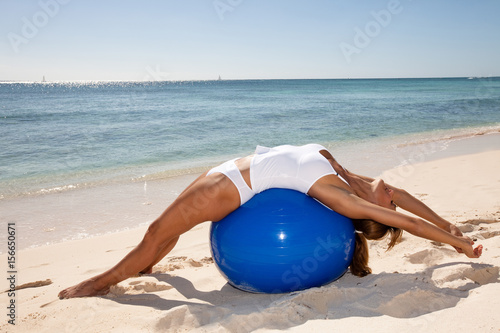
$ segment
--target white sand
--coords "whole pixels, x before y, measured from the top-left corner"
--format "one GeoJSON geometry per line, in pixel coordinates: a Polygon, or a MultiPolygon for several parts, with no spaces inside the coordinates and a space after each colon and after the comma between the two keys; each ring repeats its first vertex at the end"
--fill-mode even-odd
{"type": "MultiPolygon", "coordinates": [[[[259,295],[242,292],[229,286],[209,259],[208,234],[209,223],[198,226],[182,237],[174,251],[159,264],[152,275],[127,279],[112,289],[111,293],[104,297],[58,300],[57,295],[60,290],[103,271],[112,266],[137,244],[143,235],[145,228],[89,239],[69,242],[22,251],[17,254],[17,286],[32,282],[31,287],[16,291],[16,327],[7,324],[8,293],[0,293],[0,301],[4,312],[0,331],[75,332],[229,331],[234,332],[286,330],[292,331],[385,332],[397,330],[404,332],[454,332],[459,331],[500,332],[500,287],[499,280],[500,254],[500,150],[442,159],[387,172],[383,176],[417,196],[444,217],[458,225],[464,233],[486,247],[481,258],[471,259],[456,253],[450,246],[434,243],[406,234],[402,243],[385,253],[385,242],[371,242],[371,266],[374,274],[362,278],[346,275],[330,285],[290,294],[259,295]]],[[[7,255],[1,255],[1,268],[6,272],[7,255]]],[[[2,278],[2,290],[8,289],[7,280],[2,278]]]]}

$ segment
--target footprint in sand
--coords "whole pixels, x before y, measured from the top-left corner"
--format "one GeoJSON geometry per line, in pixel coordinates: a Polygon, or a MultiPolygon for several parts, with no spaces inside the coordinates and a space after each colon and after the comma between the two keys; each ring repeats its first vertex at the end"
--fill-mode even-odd
{"type": "Polygon", "coordinates": [[[476,227],[472,224],[465,224],[461,225],[458,225],[458,229],[463,233],[466,233],[474,231],[476,227]]]}
{"type": "MultiPolygon", "coordinates": [[[[165,283],[157,281],[154,277],[145,275],[140,277],[136,278],[131,281],[125,281],[110,288],[110,294],[115,296],[127,294],[138,294],[162,291],[172,289],[173,287],[165,283]]],[[[207,264],[213,263],[213,259],[210,257],[204,257],[199,261],[183,256],[179,256],[175,257],[171,257],[166,259],[167,264],[154,266],[153,274],[171,272],[178,269],[183,269],[186,267],[201,267],[207,264]]]]}
{"type": "Polygon", "coordinates": [[[475,237],[480,238],[478,239],[483,239],[483,240],[495,237],[500,235],[500,231],[486,231],[475,235],[475,237]]]}
{"type": "Polygon", "coordinates": [[[181,269],[182,269],[185,267],[181,264],[167,264],[165,265],[158,265],[154,266],[152,273],[154,274],[158,274],[170,272],[181,269]]]}
{"type": "MultiPolygon", "coordinates": [[[[496,266],[481,264],[463,264],[454,266],[452,268],[448,267],[444,267],[434,270],[432,274],[432,280],[440,287],[446,287],[457,288],[461,285],[462,286],[471,283],[478,285],[483,285],[498,282],[500,268],[496,266]]],[[[467,289],[474,288],[471,284],[467,289]]]]}
{"type": "Polygon", "coordinates": [[[178,256],[174,257],[169,257],[167,261],[170,262],[181,262],[186,260],[188,258],[185,256],[178,256]]]}
{"type": "Polygon", "coordinates": [[[443,248],[439,249],[429,249],[423,250],[407,256],[408,260],[413,264],[423,264],[427,266],[432,266],[438,264],[443,259],[447,257],[451,257],[456,256],[456,252],[454,250],[443,248]]]}
{"type": "Polygon", "coordinates": [[[382,314],[398,318],[413,318],[431,312],[455,306],[459,300],[459,297],[450,295],[443,296],[443,295],[434,291],[415,288],[412,289],[405,292],[394,297],[385,303],[383,303],[375,310],[382,314]]]}
{"type": "Polygon", "coordinates": [[[127,282],[123,282],[110,288],[110,294],[117,296],[127,294],[131,295],[138,294],[155,292],[167,290],[172,289],[173,287],[165,283],[155,281],[148,279],[140,279],[127,282]]]}
{"type": "Polygon", "coordinates": [[[205,257],[201,259],[200,262],[206,264],[213,264],[214,262],[213,257],[205,257]]]}
{"type": "Polygon", "coordinates": [[[499,272],[500,272],[500,268],[495,266],[489,267],[477,267],[476,268],[474,264],[472,268],[466,269],[463,273],[464,277],[469,279],[475,282],[476,284],[483,285],[491,283],[498,282],[499,272]]]}
{"type": "Polygon", "coordinates": [[[479,219],[473,219],[462,222],[461,223],[465,225],[469,224],[471,225],[488,224],[499,223],[500,221],[500,217],[496,217],[498,218],[479,219]]]}
{"type": "Polygon", "coordinates": [[[183,269],[187,267],[201,267],[205,264],[209,264],[213,263],[213,259],[210,257],[206,257],[198,261],[191,258],[188,259],[186,256],[181,256],[179,257],[172,257],[167,259],[167,264],[163,265],[158,265],[153,268],[153,274],[171,272],[179,269],[183,269]]]}

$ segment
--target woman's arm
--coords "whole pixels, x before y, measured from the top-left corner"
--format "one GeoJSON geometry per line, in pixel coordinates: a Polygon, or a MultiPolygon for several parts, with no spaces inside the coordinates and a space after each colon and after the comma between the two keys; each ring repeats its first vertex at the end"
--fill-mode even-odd
{"type": "MultiPolygon", "coordinates": [[[[402,189],[397,188],[390,186],[390,187],[394,192],[393,202],[401,208],[418,216],[434,224],[440,228],[450,233],[455,236],[459,237],[463,237],[463,235],[459,228],[454,225],[441,217],[421,201],[414,197],[406,191],[402,189]]],[[[455,247],[458,253],[462,253],[461,248],[455,247]]]]}
{"type": "MultiPolygon", "coordinates": [[[[406,191],[388,184],[385,185],[392,190],[394,194],[393,197],[393,202],[398,206],[407,211],[416,215],[446,231],[457,237],[463,237],[462,232],[453,224],[447,221],[441,217],[421,201],[414,197],[406,191]]],[[[359,175],[353,173],[344,168],[332,157],[334,169],[346,179],[352,177],[356,177],[364,180],[368,182],[372,182],[375,180],[370,177],[359,175]]],[[[462,253],[462,251],[459,247],[455,247],[458,253],[462,253]]]]}
{"type": "Polygon", "coordinates": [[[386,225],[402,229],[416,236],[439,242],[446,243],[462,250],[469,258],[476,258],[480,256],[482,251],[482,246],[478,246],[474,250],[472,241],[466,237],[454,235],[419,218],[413,217],[388,209],[373,204],[360,198],[346,190],[326,183],[319,183],[312,187],[309,194],[337,212],[352,219],[370,219],[386,225]]]}
{"type": "Polygon", "coordinates": [[[444,230],[451,232],[450,227],[454,225],[452,224],[441,217],[430,208],[421,201],[413,196],[405,190],[394,187],[386,184],[394,193],[393,200],[395,204],[403,209],[416,215],[434,224],[444,230]]]}
{"type": "MultiPolygon", "coordinates": [[[[405,190],[393,186],[386,183],[386,186],[394,192],[393,201],[396,205],[407,211],[416,215],[434,224],[440,228],[457,236],[463,236],[459,229],[452,224],[441,217],[421,201],[413,196],[405,190]]],[[[343,169],[348,177],[349,175],[358,177],[372,183],[374,179],[369,177],[355,174],[352,173],[347,170],[343,169]]]]}

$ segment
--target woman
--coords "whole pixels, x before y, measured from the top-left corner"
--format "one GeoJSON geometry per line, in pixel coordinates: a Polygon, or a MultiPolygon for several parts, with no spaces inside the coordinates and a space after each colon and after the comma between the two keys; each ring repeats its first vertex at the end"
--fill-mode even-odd
{"type": "Polygon", "coordinates": [[[201,223],[207,221],[219,221],[247,201],[255,194],[270,188],[286,188],[300,191],[318,200],[335,211],[352,219],[357,230],[354,257],[350,267],[352,274],[363,277],[371,272],[368,266],[368,251],[366,239],[379,239],[390,233],[389,248],[394,247],[404,229],[414,235],[454,246],[458,252],[464,253],[471,258],[478,258],[482,252],[482,246],[472,247],[473,241],[463,236],[459,229],[439,216],[424,204],[405,191],[386,184],[380,179],[376,180],[351,173],[342,167],[322,145],[310,144],[303,146],[280,146],[272,148],[258,147],[254,155],[232,160],[210,170],[199,177],[181,193],[177,199],[150,225],[142,241],[129,254],[110,270],[64,290],[59,293],[59,298],[67,298],[100,295],[106,294],[111,286],[131,276],[141,273],[151,273],[153,266],[172,250],[180,235],[201,223]],[[395,211],[398,206],[420,217],[412,217],[395,211]]]}

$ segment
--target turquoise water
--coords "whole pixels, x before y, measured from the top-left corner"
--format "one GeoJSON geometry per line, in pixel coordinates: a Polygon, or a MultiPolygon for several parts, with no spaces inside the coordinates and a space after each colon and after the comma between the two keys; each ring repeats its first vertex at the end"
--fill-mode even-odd
{"type": "MultiPolygon", "coordinates": [[[[263,80],[180,82],[11,83],[0,83],[0,128],[2,143],[0,154],[0,199],[69,190],[80,187],[189,173],[225,160],[229,156],[247,154],[257,145],[300,144],[316,142],[335,147],[343,144],[368,146],[373,143],[396,138],[401,142],[415,135],[431,136],[440,131],[470,129],[471,133],[498,129],[500,125],[500,78],[468,79],[448,79],[298,80],[263,80]]],[[[376,149],[383,150],[384,144],[376,149]]]]}

